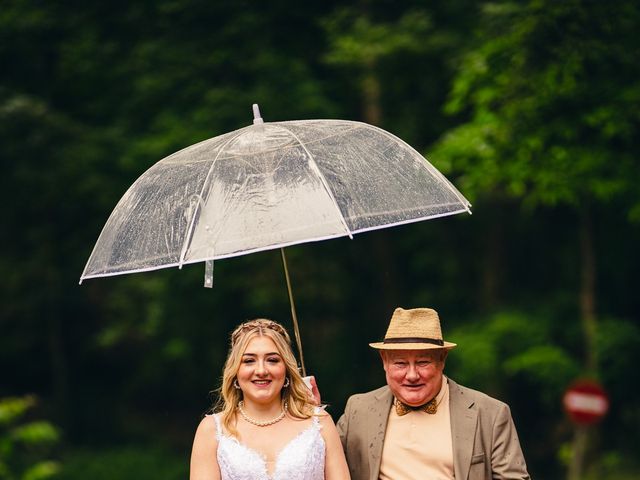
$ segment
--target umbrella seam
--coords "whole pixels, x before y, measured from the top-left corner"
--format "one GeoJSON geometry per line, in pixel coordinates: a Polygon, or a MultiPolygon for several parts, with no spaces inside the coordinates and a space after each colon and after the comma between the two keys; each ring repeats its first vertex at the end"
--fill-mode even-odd
{"type": "Polygon", "coordinates": [[[300,145],[309,156],[310,161],[312,164],[323,185],[334,205],[339,214],[348,236],[352,239],[352,233],[346,222],[346,220],[340,209],[340,208],[324,176],[320,170],[312,154],[302,142],[296,134],[289,129],[282,126],[279,127],[288,132],[297,140],[300,145]]]}
{"type": "Polygon", "coordinates": [[[458,199],[468,213],[471,214],[470,208],[471,204],[466,199],[440,171],[432,165],[426,157],[412,147],[407,142],[387,131],[381,128],[372,125],[370,126],[378,130],[383,134],[399,142],[404,145],[409,149],[415,151],[420,157],[424,159],[424,163],[423,164],[431,174],[437,176],[439,179],[444,180],[445,184],[458,199]]]}
{"type": "Polygon", "coordinates": [[[184,258],[191,240],[194,229],[196,216],[201,207],[199,206],[207,201],[203,197],[203,196],[213,171],[213,169],[221,153],[226,146],[241,135],[245,130],[244,128],[237,131],[237,134],[231,137],[228,141],[221,145],[215,157],[210,166],[204,181],[202,188],[198,197],[200,200],[197,205],[190,220],[189,229],[187,232],[180,255],[179,262],[180,269],[184,263],[184,258]]]}

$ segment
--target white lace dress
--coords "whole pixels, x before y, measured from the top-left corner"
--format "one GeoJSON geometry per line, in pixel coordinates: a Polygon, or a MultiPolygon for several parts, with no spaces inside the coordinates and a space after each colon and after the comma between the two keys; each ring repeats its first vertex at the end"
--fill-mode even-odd
{"type": "Polygon", "coordinates": [[[235,438],[225,434],[222,430],[219,415],[213,415],[216,423],[218,444],[217,451],[217,458],[221,473],[222,480],[324,480],[325,444],[320,431],[321,427],[318,416],[314,416],[311,425],[293,438],[278,454],[273,475],[269,475],[266,461],[263,455],[257,451],[241,443],[235,438]]]}

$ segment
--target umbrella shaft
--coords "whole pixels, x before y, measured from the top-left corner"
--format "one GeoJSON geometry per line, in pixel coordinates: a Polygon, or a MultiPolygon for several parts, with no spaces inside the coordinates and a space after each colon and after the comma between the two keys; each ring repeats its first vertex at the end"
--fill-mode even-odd
{"type": "Polygon", "coordinates": [[[299,329],[295,307],[290,280],[284,248],[280,248],[282,258],[289,298],[294,328],[294,333],[299,354],[300,358],[300,362],[302,371],[302,376],[306,376],[306,371],[299,329]]]}

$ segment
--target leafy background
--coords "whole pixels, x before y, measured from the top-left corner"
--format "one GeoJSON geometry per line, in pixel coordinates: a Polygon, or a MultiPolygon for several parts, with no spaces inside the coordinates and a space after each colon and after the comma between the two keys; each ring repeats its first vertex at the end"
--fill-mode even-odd
{"type": "Polygon", "coordinates": [[[464,384],[509,402],[533,478],[638,478],[640,299],[637,294],[640,205],[638,148],[640,55],[635,35],[640,19],[638,2],[549,1],[307,1],[304,8],[289,0],[266,2],[177,0],[100,2],[5,0],[0,11],[0,189],[3,223],[0,233],[0,478],[178,479],[186,477],[193,431],[218,385],[231,328],[245,319],[266,315],[292,327],[279,252],[273,251],[216,262],[213,290],[202,288],[203,265],[76,283],[107,216],[131,183],[159,159],[190,144],[250,124],[252,103],[259,103],[266,121],[312,118],[342,118],[378,124],[422,151],[473,203],[473,213],[287,249],[307,367],[317,377],[331,413],[337,420],[349,394],[375,388],[385,381],[378,360],[366,343],[381,338],[394,307],[432,306],[440,312],[446,337],[460,345],[449,357],[446,373],[464,384]],[[578,432],[562,411],[561,394],[574,379],[597,378],[610,394],[611,410],[599,425],[578,432]]]}

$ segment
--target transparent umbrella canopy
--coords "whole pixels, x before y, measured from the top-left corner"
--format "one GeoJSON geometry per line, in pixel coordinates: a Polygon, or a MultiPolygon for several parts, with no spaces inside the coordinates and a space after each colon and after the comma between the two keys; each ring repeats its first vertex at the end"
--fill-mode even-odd
{"type": "MultiPolygon", "coordinates": [[[[343,236],[470,211],[470,204],[456,188],[416,150],[389,132],[365,123],[341,120],[307,120],[264,123],[256,106],[252,125],[197,143],[160,160],[135,181],[118,203],[105,225],[89,258],[80,280],[146,271],[206,261],[205,286],[211,286],[213,260],[343,236]]],[[[297,337],[297,324],[291,291],[288,284],[297,337]]]]}

